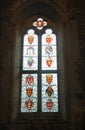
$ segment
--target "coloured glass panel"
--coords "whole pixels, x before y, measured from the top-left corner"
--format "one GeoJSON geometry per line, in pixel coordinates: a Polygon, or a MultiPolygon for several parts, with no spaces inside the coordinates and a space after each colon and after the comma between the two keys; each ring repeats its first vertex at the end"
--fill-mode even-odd
{"type": "Polygon", "coordinates": [[[52,33],[52,30],[50,29],[48,29],[44,32],[46,33],[42,35],[42,70],[56,70],[57,68],[57,47],[55,46],[57,45],[56,41],[57,43],[56,39],[56,35],[52,33]]]}
{"type": "Polygon", "coordinates": [[[35,26],[38,30],[42,30],[44,26],[47,26],[47,22],[42,19],[43,18],[38,18],[37,21],[33,22],[33,26],[35,26]]]}
{"type": "Polygon", "coordinates": [[[42,97],[42,112],[58,112],[58,87],[57,78],[57,74],[51,73],[50,74],[48,73],[46,74],[42,74],[42,91],[41,89],[42,97]]]}
{"type": "Polygon", "coordinates": [[[37,70],[38,66],[38,36],[35,34],[33,29],[29,29],[31,30],[28,30],[28,34],[24,35],[24,39],[23,44],[24,42],[23,47],[23,70],[37,70]]]}
{"type": "Polygon", "coordinates": [[[22,74],[22,80],[21,95],[21,112],[37,112],[37,99],[38,101],[37,96],[37,90],[38,92],[37,83],[37,74],[22,74]]]}

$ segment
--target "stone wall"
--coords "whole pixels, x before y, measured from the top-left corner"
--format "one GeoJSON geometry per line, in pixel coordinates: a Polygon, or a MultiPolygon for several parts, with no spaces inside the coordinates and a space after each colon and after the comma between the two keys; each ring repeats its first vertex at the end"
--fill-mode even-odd
{"type": "MultiPolygon", "coordinates": [[[[78,8],[76,13],[75,9],[72,9],[72,8],[76,7],[72,4],[68,6],[71,7],[72,11],[70,9],[67,9],[66,0],[62,2],[63,1],[59,0],[57,1],[61,3],[58,5],[64,5],[64,11],[66,11],[66,13],[68,20],[69,27],[67,32],[71,35],[68,38],[66,46],[65,46],[67,51],[66,54],[67,77],[68,93],[69,100],[68,107],[68,118],[66,122],[56,122],[56,120],[55,120],[51,122],[48,120],[43,120],[45,121],[39,120],[31,120],[27,123],[21,122],[10,122],[9,118],[11,117],[11,108],[12,104],[10,104],[12,99],[11,98],[13,86],[12,85],[13,62],[14,47],[13,43],[14,39],[14,34],[15,27],[14,23],[10,23],[10,18],[14,12],[12,12],[17,10],[18,5],[20,6],[23,2],[27,2],[26,1],[22,1],[18,1],[19,4],[15,4],[16,0],[15,2],[7,2],[6,0],[6,6],[5,4],[2,8],[1,7],[2,11],[0,18],[0,130],[34,130],[62,130],[85,130],[85,10],[80,10],[82,9],[78,8]],[[9,10],[8,6],[9,7],[11,8],[9,10]],[[10,33],[11,32],[12,32],[14,33],[10,33]]],[[[71,3],[73,2],[67,2],[69,3],[67,4],[71,3]]]]}

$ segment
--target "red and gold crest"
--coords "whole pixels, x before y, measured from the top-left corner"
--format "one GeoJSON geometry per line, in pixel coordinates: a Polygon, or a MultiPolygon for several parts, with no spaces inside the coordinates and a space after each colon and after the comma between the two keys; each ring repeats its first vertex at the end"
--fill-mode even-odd
{"type": "Polygon", "coordinates": [[[32,35],[28,35],[28,43],[31,44],[32,44],[34,40],[34,36],[32,35]]]}
{"type": "Polygon", "coordinates": [[[25,103],[26,108],[30,111],[34,104],[32,100],[28,99],[25,103]]]}
{"type": "Polygon", "coordinates": [[[50,97],[53,93],[54,92],[51,86],[47,86],[49,87],[46,89],[46,94],[50,97]]]}
{"type": "Polygon", "coordinates": [[[52,37],[48,34],[46,38],[46,41],[49,45],[51,43],[52,39],[52,37]]]}
{"type": "Polygon", "coordinates": [[[48,84],[52,84],[51,83],[53,79],[53,75],[51,74],[47,74],[46,76],[46,80],[48,84]]]}
{"type": "Polygon", "coordinates": [[[32,97],[31,96],[33,92],[33,89],[31,87],[27,87],[29,88],[26,88],[26,93],[28,97],[32,97]]]}
{"type": "Polygon", "coordinates": [[[48,99],[46,103],[46,107],[50,110],[51,110],[54,104],[52,100],[50,99],[48,99]]]}
{"type": "Polygon", "coordinates": [[[52,60],[50,56],[49,56],[46,61],[47,66],[50,67],[52,64],[52,60]]]}
{"type": "Polygon", "coordinates": [[[26,78],[26,83],[30,85],[33,84],[34,84],[34,78],[30,73],[26,78]]]}

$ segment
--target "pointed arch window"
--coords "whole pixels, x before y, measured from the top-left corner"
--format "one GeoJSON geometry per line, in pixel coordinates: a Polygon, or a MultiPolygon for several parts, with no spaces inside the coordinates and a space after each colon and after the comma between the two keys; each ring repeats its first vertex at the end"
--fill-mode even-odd
{"type": "Polygon", "coordinates": [[[22,60],[21,87],[21,100],[20,105],[21,103],[20,110],[22,112],[30,113],[33,112],[58,112],[59,107],[58,100],[58,78],[57,51],[57,36],[54,32],[52,28],[49,28],[46,21],[42,21],[44,20],[40,18],[37,20],[38,21],[33,23],[34,26],[38,28],[37,29],[31,28],[32,29],[28,29],[27,33],[23,36],[23,53],[22,60]],[[45,26],[47,27],[42,31],[44,27],[45,26]],[[40,29],[37,31],[35,30],[40,29]]]}

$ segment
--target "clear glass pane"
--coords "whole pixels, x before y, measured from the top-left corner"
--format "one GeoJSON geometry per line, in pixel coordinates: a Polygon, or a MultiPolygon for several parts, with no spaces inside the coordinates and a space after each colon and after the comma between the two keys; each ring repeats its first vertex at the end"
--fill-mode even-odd
{"type": "Polygon", "coordinates": [[[56,35],[54,34],[53,34],[51,29],[48,29],[45,31],[46,33],[42,35],[42,70],[56,70],[57,68],[57,46],[55,45],[57,45],[56,41],[57,43],[56,39],[56,35]]]}
{"type": "Polygon", "coordinates": [[[57,74],[52,73],[50,74],[42,74],[42,91],[41,89],[42,93],[42,112],[58,112],[58,87],[57,78],[57,74]]]}
{"type": "Polygon", "coordinates": [[[22,74],[22,78],[21,93],[21,112],[37,112],[37,99],[38,101],[37,96],[37,89],[38,91],[37,84],[37,74],[22,74]]]}
{"type": "Polygon", "coordinates": [[[23,70],[37,70],[38,66],[38,37],[35,33],[34,35],[34,30],[30,29],[29,31],[28,29],[28,34],[24,35],[23,48],[23,70]]]}

